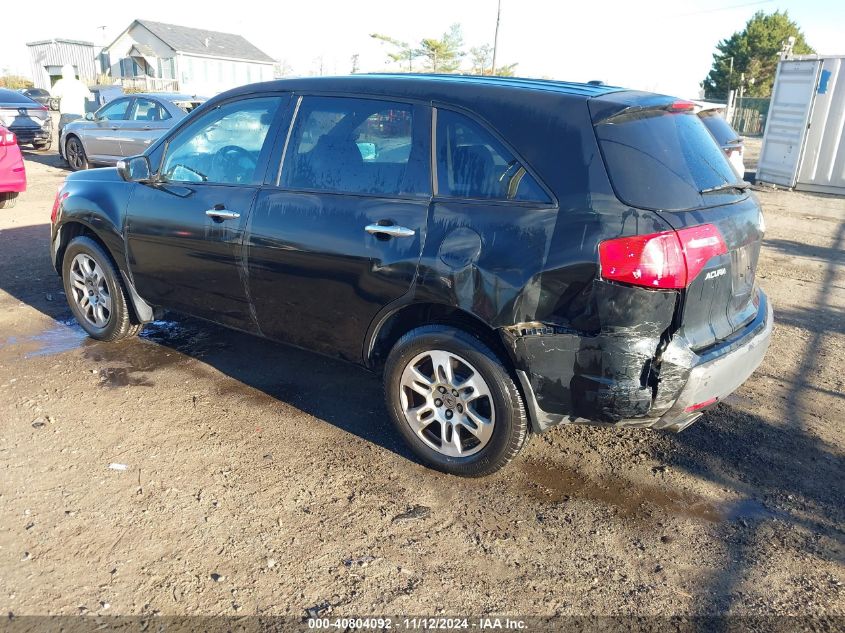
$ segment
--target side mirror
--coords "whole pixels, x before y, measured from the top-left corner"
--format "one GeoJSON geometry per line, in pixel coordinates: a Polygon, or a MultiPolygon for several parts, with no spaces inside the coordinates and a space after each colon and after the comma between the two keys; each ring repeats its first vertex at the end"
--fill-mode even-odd
{"type": "Polygon", "coordinates": [[[90,112],[89,112],[85,114],[85,120],[90,121],[94,121],[95,119],[94,114],[90,112]]]}
{"type": "Polygon", "coordinates": [[[143,155],[139,155],[117,161],[117,169],[124,181],[131,182],[145,183],[152,181],[152,174],[149,159],[143,155]]]}

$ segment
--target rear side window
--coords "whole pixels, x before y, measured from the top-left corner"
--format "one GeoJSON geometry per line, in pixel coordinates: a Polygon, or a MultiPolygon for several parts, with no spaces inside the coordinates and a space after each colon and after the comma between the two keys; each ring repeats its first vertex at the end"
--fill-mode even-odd
{"type": "Polygon", "coordinates": [[[442,196],[477,199],[550,202],[549,197],[513,154],[485,128],[465,115],[449,110],[437,109],[437,146],[438,194],[442,196]]]}
{"type": "Polygon", "coordinates": [[[131,115],[129,120],[140,121],[161,121],[171,118],[169,112],[160,104],[151,100],[141,98],[137,98],[131,115]]]}
{"type": "Polygon", "coordinates": [[[429,193],[427,167],[428,143],[420,128],[415,106],[403,103],[366,99],[306,96],[302,98],[284,161],[281,185],[287,188],[392,196],[429,193]]]}
{"type": "Polygon", "coordinates": [[[621,113],[599,122],[594,126],[612,185],[619,199],[630,206],[649,209],[681,210],[721,203],[734,200],[743,193],[730,189],[713,196],[701,192],[736,182],[737,177],[722,151],[697,115],[689,111],[677,112],[655,108],[621,113]]]}
{"type": "Polygon", "coordinates": [[[721,146],[735,144],[742,142],[740,136],[728,123],[719,111],[715,110],[707,110],[699,113],[699,117],[712,135],[721,146]]]}

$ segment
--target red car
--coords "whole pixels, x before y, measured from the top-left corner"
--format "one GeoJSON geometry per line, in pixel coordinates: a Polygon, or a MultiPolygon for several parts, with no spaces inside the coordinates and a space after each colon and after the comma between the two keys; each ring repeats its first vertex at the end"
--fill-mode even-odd
{"type": "Polygon", "coordinates": [[[26,187],[26,174],[22,155],[15,134],[0,125],[0,209],[14,206],[18,193],[25,191],[26,187]]]}

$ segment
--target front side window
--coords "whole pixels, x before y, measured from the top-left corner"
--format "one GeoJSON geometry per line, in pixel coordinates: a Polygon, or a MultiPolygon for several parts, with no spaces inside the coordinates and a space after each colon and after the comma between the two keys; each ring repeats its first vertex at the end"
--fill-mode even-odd
{"type": "Polygon", "coordinates": [[[172,117],[162,105],[154,101],[148,99],[138,98],[135,103],[130,119],[136,121],[163,121],[172,117]]]}
{"type": "Polygon", "coordinates": [[[438,194],[447,197],[498,200],[550,202],[548,195],[513,154],[485,128],[465,115],[449,110],[437,109],[437,150],[438,194]]]}
{"type": "Polygon", "coordinates": [[[218,107],[195,120],[169,141],[160,177],[166,181],[194,183],[205,182],[221,184],[259,184],[261,177],[258,171],[260,154],[265,145],[270,127],[280,102],[280,97],[262,97],[231,102],[218,107]]]}
{"type": "Polygon", "coordinates": [[[112,102],[103,107],[99,112],[97,116],[97,120],[107,120],[111,121],[120,120],[124,120],[130,103],[130,99],[120,99],[112,102]]]}
{"type": "Polygon", "coordinates": [[[300,105],[286,155],[281,184],[286,188],[369,194],[385,196],[424,194],[428,193],[427,144],[414,114],[415,107],[408,104],[366,99],[327,97],[304,97],[300,105]]]}

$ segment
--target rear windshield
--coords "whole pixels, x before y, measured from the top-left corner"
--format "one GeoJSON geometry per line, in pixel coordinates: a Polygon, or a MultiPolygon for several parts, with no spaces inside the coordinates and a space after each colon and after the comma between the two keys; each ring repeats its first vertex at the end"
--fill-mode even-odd
{"type": "Polygon", "coordinates": [[[0,103],[15,104],[23,104],[27,106],[34,106],[39,107],[41,106],[25,95],[8,89],[0,89],[0,103]]]}
{"type": "Polygon", "coordinates": [[[727,122],[719,111],[715,110],[707,110],[699,113],[699,117],[718,143],[722,146],[741,143],[741,139],[739,135],[727,122]]]}
{"type": "Polygon", "coordinates": [[[735,200],[745,194],[732,189],[716,194],[701,194],[705,190],[737,182],[737,177],[722,151],[697,115],[689,111],[677,112],[656,108],[619,113],[595,124],[595,130],[614,191],[619,199],[630,206],[649,209],[682,210],[713,205],[735,200]]]}

